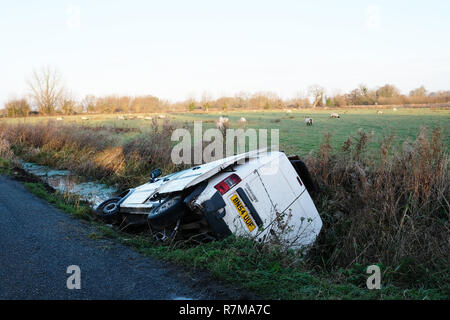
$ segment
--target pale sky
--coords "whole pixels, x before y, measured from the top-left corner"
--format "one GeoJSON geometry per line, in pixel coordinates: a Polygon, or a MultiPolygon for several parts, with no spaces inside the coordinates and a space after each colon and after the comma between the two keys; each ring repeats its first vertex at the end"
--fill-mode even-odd
{"type": "Polygon", "coordinates": [[[122,94],[133,95],[150,94],[173,101],[185,99],[192,96],[200,98],[205,91],[214,97],[241,92],[272,91],[286,98],[293,97],[312,84],[320,84],[333,94],[338,88],[344,92],[357,87],[361,82],[373,88],[388,83],[396,84],[404,93],[423,84],[430,91],[450,89],[450,1],[429,0],[425,1],[398,0],[382,1],[275,0],[271,1],[256,0],[122,1],[0,1],[0,108],[7,99],[27,92],[26,80],[34,68],[50,65],[56,67],[64,77],[66,85],[78,99],[86,95],[122,94]]]}

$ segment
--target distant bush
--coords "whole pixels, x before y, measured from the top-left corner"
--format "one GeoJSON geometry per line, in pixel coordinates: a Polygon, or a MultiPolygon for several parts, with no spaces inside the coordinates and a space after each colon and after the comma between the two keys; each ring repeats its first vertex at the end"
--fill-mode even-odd
{"type": "Polygon", "coordinates": [[[23,117],[27,116],[31,109],[29,104],[26,99],[22,98],[20,99],[15,99],[8,101],[5,105],[5,112],[8,117],[23,117]]]}

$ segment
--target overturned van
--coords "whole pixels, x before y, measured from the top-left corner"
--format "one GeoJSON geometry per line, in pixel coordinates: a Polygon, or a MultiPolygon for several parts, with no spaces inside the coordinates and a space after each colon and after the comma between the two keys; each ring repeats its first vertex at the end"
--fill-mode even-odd
{"type": "Polygon", "coordinates": [[[152,230],[159,232],[162,238],[170,237],[179,232],[190,234],[204,234],[220,239],[233,234],[251,236],[260,241],[273,240],[279,241],[294,248],[308,246],[314,242],[322,227],[322,221],[309,193],[314,191],[314,185],[304,163],[297,157],[288,157],[282,152],[253,151],[200,165],[162,177],[160,170],[154,170],[149,182],[136,188],[128,190],[119,196],[108,200],[99,205],[96,210],[99,217],[109,221],[122,219],[137,224],[147,223],[152,230]]]}

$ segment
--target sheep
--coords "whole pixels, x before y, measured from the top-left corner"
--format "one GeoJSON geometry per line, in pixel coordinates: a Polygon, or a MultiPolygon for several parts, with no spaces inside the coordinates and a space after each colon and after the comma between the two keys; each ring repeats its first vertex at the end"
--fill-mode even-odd
{"type": "Polygon", "coordinates": [[[313,119],[311,118],[305,118],[305,122],[307,126],[312,126],[313,122],[313,119]]]}
{"type": "Polygon", "coordinates": [[[89,120],[89,118],[87,117],[83,117],[85,116],[81,117],[81,120],[89,120]]]}
{"type": "Polygon", "coordinates": [[[337,113],[331,113],[330,116],[330,118],[340,118],[340,115],[337,113]]]}
{"type": "Polygon", "coordinates": [[[160,119],[162,119],[166,118],[166,115],[161,114],[157,117],[160,119]]]}
{"type": "Polygon", "coordinates": [[[241,126],[245,126],[245,125],[247,121],[244,117],[241,117],[239,121],[238,120],[238,125],[241,126]]]}
{"type": "Polygon", "coordinates": [[[397,111],[397,108],[393,108],[393,111],[397,111]]]}
{"type": "Polygon", "coordinates": [[[121,120],[125,120],[125,117],[123,116],[118,116],[118,119],[121,120]]]}
{"type": "Polygon", "coordinates": [[[377,114],[381,115],[382,113],[383,115],[383,111],[379,110],[378,109],[377,114]]]}
{"type": "Polygon", "coordinates": [[[143,119],[148,120],[152,120],[152,117],[147,116],[143,119]]]}
{"type": "Polygon", "coordinates": [[[57,121],[61,121],[64,119],[61,117],[57,117],[56,119],[57,121]]]}
{"type": "Polygon", "coordinates": [[[221,117],[223,116],[219,117],[219,119],[216,123],[217,128],[220,129],[227,128],[229,125],[229,119],[225,117],[221,117]]]}

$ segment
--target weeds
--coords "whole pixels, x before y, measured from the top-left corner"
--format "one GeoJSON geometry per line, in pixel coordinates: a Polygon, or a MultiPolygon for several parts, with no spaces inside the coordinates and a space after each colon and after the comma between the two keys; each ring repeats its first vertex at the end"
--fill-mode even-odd
{"type": "MultiPolygon", "coordinates": [[[[448,292],[450,241],[449,233],[450,195],[449,156],[439,130],[422,129],[414,141],[406,140],[400,148],[393,148],[393,136],[384,136],[375,152],[366,150],[372,137],[361,130],[356,137],[349,137],[340,148],[333,148],[330,134],[326,134],[319,151],[306,157],[305,161],[320,190],[313,197],[324,223],[320,236],[304,261],[291,252],[256,244],[246,239],[235,238],[199,245],[156,246],[143,238],[134,236],[123,241],[143,252],[198,268],[207,268],[218,278],[234,282],[239,281],[242,286],[265,293],[269,297],[298,298],[303,297],[368,297],[367,289],[363,291],[366,265],[378,264],[382,267],[385,286],[381,294],[370,293],[371,298],[389,297],[406,298],[443,297],[441,293],[448,292]],[[404,296],[400,288],[404,286],[412,290],[404,296]]],[[[0,157],[12,157],[14,153],[23,159],[61,168],[67,168],[79,174],[127,185],[143,182],[152,168],[160,167],[167,172],[177,169],[170,162],[171,143],[170,137],[174,128],[167,121],[162,127],[154,123],[149,133],[142,133],[125,142],[121,143],[113,131],[50,123],[37,125],[23,124],[0,126],[0,157]]],[[[56,200],[34,185],[30,184],[26,187],[66,211],[85,217],[75,199],[56,200]]],[[[102,231],[106,237],[118,237],[117,231],[108,228],[102,231]]]]}
{"type": "Polygon", "coordinates": [[[152,168],[159,167],[168,172],[174,169],[170,160],[171,150],[171,143],[170,138],[174,128],[167,120],[160,127],[157,122],[153,122],[148,133],[141,134],[126,142],[120,142],[118,137],[115,133],[103,128],[97,129],[87,126],[63,125],[51,121],[41,124],[26,124],[4,125],[0,126],[0,153],[10,150],[24,160],[55,167],[67,169],[84,176],[112,183],[118,184],[120,188],[126,188],[144,181],[148,178],[148,174],[152,168]]]}
{"type": "Polygon", "coordinates": [[[450,207],[448,201],[450,194],[449,157],[446,152],[438,129],[430,133],[422,128],[415,141],[405,141],[401,150],[394,150],[391,145],[392,137],[385,137],[380,144],[377,161],[364,150],[369,137],[361,131],[355,141],[347,140],[340,152],[332,149],[328,134],[317,155],[311,154],[307,159],[308,166],[321,189],[315,200],[324,223],[321,234],[310,256],[312,260],[326,268],[346,267],[357,264],[370,264],[379,263],[399,267],[391,271],[399,273],[406,260],[411,267],[409,274],[420,273],[421,268],[435,269],[436,265],[444,261],[448,262],[450,253],[449,222],[450,207]]]}

